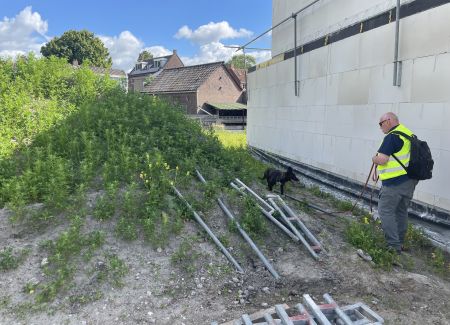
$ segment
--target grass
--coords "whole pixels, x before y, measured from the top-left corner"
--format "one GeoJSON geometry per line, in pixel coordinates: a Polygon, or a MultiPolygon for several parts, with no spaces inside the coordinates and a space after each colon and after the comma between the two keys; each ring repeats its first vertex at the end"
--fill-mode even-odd
{"type": "Polygon", "coordinates": [[[83,219],[77,216],[73,220],[69,229],[63,232],[54,240],[49,240],[42,245],[49,253],[48,260],[48,264],[42,267],[47,280],[34,287],[30,287],[27,283],[25,290],[36,292],[36,303],[44,303],[53,301],[60,292],[69,287],[81,258],[88,262],[92,256],[93,252],[102,246],[104,241],[104,234],[98,231],[94,231],[87,234],[82,234],[83,219]]]}
{"type": "MultiPolygon", "coordinates": [[[[406,269],[411,270],[414,266],[414,260],[402,254],[400,258],[395,251],[388,249],[379,220],[374,222],[368,214],[357,221],[350,221],[345,232],[346,237],[349,243],[356,247],[361,249],[371,256],[375,264],[380,267],[388,270],[392,268],[393,263],[400,262],[406,269]]],[[[450,256],[440,249],[432,246],[430,241],[426,238],[421,230],[414,227],[410,224],[406,233],[404,245],[405,249],[417,252],[417,256],[423,259],[425,257],[425,261],[435,273],[447,278],[450,276],[450,256]]]]}
{"type": "Polygon", "coordinates": [[[14,253],[14,251],[12,247],[5,247],[1,253],[0,251],[0,271],[7,271],[15,269],[25,260],[28,255],[30,251],[29,249],[24,249],[14,253]]]}
{"type": "Polygon", "coordinates": [[[225,148],[246,148],[247,146],[246,130],[238,131],[230,131],[218,129],[214,129],[214,133],[225,148]]]}
{"type": "Polygon", "coordinates": [[[171,256],[170,260],[172,264],[181,270],[191,274],[195,271],[196,267],[196,262],[199,258],[200,254],[196,252],[193,246],[193,238],[189,239],[184,239],[181,243],[178,248],[171,256]]]}

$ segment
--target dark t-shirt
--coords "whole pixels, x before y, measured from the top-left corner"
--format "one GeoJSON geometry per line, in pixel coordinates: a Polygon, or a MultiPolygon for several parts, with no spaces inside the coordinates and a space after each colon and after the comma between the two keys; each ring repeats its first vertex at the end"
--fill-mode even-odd
{"type": "MultiPolygon", "coordinates": [[[[398,135],[394,134],[389,134],[385,136],[385,137],[378,151],[380,153],[390,156],[401,150],[403,145],[403,141],[398,135]]],[[[406,174],[396,177],[382,181],[382,185],[385,186],[396,185],[400,184],[409,179],[409,178],[406,174]]],[[[392,128],[389,132],[396,128],[396,127],[392,128]]]]}

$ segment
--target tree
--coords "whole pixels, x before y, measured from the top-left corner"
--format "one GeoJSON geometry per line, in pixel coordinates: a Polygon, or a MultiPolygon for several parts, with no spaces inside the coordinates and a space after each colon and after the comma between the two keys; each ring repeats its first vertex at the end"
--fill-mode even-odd
{"type": "Polygon", "coordinates": [[[153,54],[150,52],[146,50],[145,50],[141,52],[140,53],[137,61],[139,62],[149,60],[153,58],[153,54]]]}
{"type": "Polygon", "coordinates": [[[250,55],[245,55],[245,65],[244,62],[244,54],[238,54],[240,55],[235,55],[226,63],[238,68],[248,68],[255,65],[256,64],[256,60],[254,56],[250,55]]]}
{"type": "Polygon", "coordinates": [[[46,57],[53,55],[57,57],[66,58],[69,63],[72,63],[76,59],[80,65],[87,59],[93,66],[103,67],[106,68],[112,66],[112,60],[108,51],[101,40],[92,33],[86,30],[77,31],[75,30],[68,30],[60,37],[56,37],[46,44],[41,47],[41,54],[46,57]]]}

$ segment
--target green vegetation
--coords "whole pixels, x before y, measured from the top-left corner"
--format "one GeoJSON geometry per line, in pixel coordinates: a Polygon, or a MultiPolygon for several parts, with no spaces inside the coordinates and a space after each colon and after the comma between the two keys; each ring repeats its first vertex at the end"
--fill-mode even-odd
{"type": "Polygon", "coordinates": [[[260,210],[254,200],[249,197],[244,197],[245,205],[244,212],[242,216],[239,221],[240,224],[245,231],[258,237],[260,237],[266,234],[268,229],[268,226],[265,218],[260,210]]]}
{"type": "Polygon", "coordinates": [[[71,226],[54,240],[50,240],[44,243],[43,247],[49,252],[47,263],[43,264],[44,273],[47,277],[47,281],[34,287],[27,285],[24,290],[30,292],[36,290],[36,302],[40,303],[47,302],[54,300],[58,293],[62,290],[68,287],[75,273],[77,265],[79,261],[79,257],[84,257],[84,261],[89,261],[93,254],[93,252],[102,246],[104,241],[104,234],[98,231],[94,231],[87,234],[82,233],[83,220],[77,216],[72,219],[71,226]]]}
{"type": "MultiPolygon", "coordinates": [[[[15,62],[9,59],[0,59],[0,159],[8,156],[18,149],[29,148],[38,134],[44,133],[60,123],[78,109],[80,105],[95,99],[103,93],[117,86],[107,77],[100,77],[96,75],[86,66],[82,66],[78,69],[73,69],[65,60],[52,57],[48,59],[43,58],[39,59],[31,55],[19,57],[15,62]]],[[[46,168],[51,166],[32,165],[26,166],[21,164],[17,171],[30,173],[33,169],[46,168]]],[[[0,181],[7,176],[12,176],[1,170],[0,181]]],[[[57,157],[53,157],[53,163],[57,163],[57,157]]],[[[2,196],[0,196],[0,204],[2,204],[2,196]]],[[[11,172],[10,168],[5,170],[11,172]]],[[[37,186],[34,182],[32,185],[37,186]]],[[[11,183],[9,186],[14,187],[11,183]]]]}
{"type": "Polygon", "coordinates": [[[19,252],[15,254],[13,252],[13,248],[9,247],[5,247],[0,253],[0,271],[6,271],[14,269],[18,267],[25,259],[29,253],[29,249],[24,249],[19,252]]]}
{"type": "MultiPolygon", "coordinates": [[[[360,248],[371,256],[376,265],[386,269],[390,269],[394,263],[399,263],[408,269],[412,268],[414,263],[411,257],[399,255],[394,251],[388,249],[379,221],[373,221],[370,215],[365,215],[358,221],[350,221],[346,231],[347,240],[356,247],[360,248]]],[[[417,251],[419,255],[427,256],[426,261],[436,273],[440,274],[445,277],[450,277],[450,257],[439,248],[434,248],[429,241],[420,230],[414,227],[410,223],[405,238],[404,249],[408,250],[417,251]]]]}
{"type": "Polygon", "coordinates": [[[171,263],[175,266],[184,271],[188,273],[193,273],[196,268],[196,262],[199,258],[200,254],[196,252],[192,244],[193,238],[189,239],[184,239],[176,251],[172,254],[171,259],[171,263]]]}
{"type": "Polygon", "coordinates": [[[214,132],[217,137],[224,147],[229,148],[246,148],[247,146],[246,132],[244,131],[230,131],[218,129],[215,129],[214,132]]]}
{"type": "Polygon", "coordinates": [[[242,68],[240,69],[248,68],[255,65],[256,63],[256,58],[251,55],[237,54],[239,55],[234,55],[228,62],[227,60],[227,64],[230,64],[237,68],[242,68]]]}
{"type": "MultiPolygon", "coordinates": [[[[229,133],[224,146],[212,130],[206,131],[196,122],[186,117],[181,109],[157,98],[138,94],[126,94],[113,82],[106,78],[96,76],[86,66],[74,69],[63,60],[54,57],[37,59],[31,55],[17,59],[15,64],[9,60],[0,60],[0,180],[0,208],[6,207],[12,212],[11,221],[34,231],[43,227],[71,224],[56,237],[42,246],[49,256],[42,262],[45,281],[24,284],[24,290],[39,305],[49,303],[69,292],[73,303],[81,303],[100,296],[101,292],[94,288],[90,293],[70,293],[74,282],[82,270],[80,264],[92,264],[93,257],[98,255],[106,235],[98,230],[98,223],[105,223],[105,229],[114,229],[114,235],[121,240],[144,239],[154,247],[164,247],[174,235],[179,234],[190,214],[172,193],[172,184],[188,195],[194,204],[205,211],[220,192],[225,192],[231,179],[238,177],[247,183],[262,175],[263,165],[252,158],[243,145],[232,144],[231,138],[238,136],[245,145],[245,133],[229,133]],[[193,171],[198,167],[210,181],[198,194],[190,191],[193,183],[198,184],[193,171]],[[88,216],[93,216],[94,231],[83,230],[88,216]]],[[[126,272],[126,264],[115,257],[108,257],[104,269],[96,270],[98,279],[107,278],[118,285],[126,272]]],[[[21,255],[6,248],[1,256],[1,267],[5,270],[17,267],[21,255]]],[[[183,259],[190,249],[185,242],[173,259],[183,259]]],[[[34,310],[27,301],[23,306],[16,306],[18,310],[34,310]]],[[[248,226],[258,230],[255,220],[250,219],[248,226]]],[[[189,258],[196,258],[196,254],[189,253],[189,258]]]]}
{"type": "Polygon", "coordinates": [[[80,65],[81,64],[86,61],[97,67],[105,67],[103,68],[111,67],[112,61],[108,50],[103,43],[100,38],[96,37],[93,33],[86,30],[77,31],[75,30],[70,30],[65,32],[59,37],[55,37],[47,43],[41,48],[41,54],[45,57],[53,56],[66,59],[68,63],[72,63],[76,59],[80,65]]]}
{"type": "Polygon", "coordinates": [[[106,280],[114,286],[117,287],[122,287],[124,284],[122,280],[124,276],[128,273],[128,268],[124,262],[124,261],[120,259],[117,255],[113,254],[109,254],[105,256],[106,260],[105,267],[100,270],[97,275],[97,279],[101,282],[106,280]]]}
{"type": "Polygon", "coordinates": [[[378,223],[372,222],[370,216],[364,216],[361,221],[351,221],[346,230],[346,236],[348,241],[354,246],[361,249],[372,257],[374,263],[386,269],[390,269],[393,263],[398,260],[398,254],[394,251],[388,250],[383,233],[378,223]]]}
{"type": "Polygon", "coordinates": [[[152,59],[153,58],[153,54],[150,52],[146,50],[145,50],[141,52],[140,52],[137,60],[138,62],[152,59]]]}

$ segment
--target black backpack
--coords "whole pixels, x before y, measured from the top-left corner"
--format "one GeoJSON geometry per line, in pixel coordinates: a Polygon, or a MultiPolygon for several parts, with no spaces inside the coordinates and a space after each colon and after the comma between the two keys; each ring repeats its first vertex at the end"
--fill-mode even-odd
{"type": "Polygon", "coordinates": [[[434,163],[429,146],[428,146],[427,142],[419,140],[416,135],[409,136],[401,131],[394,131],[390,133],[400,135],[408,139],[411,144],[410,159],[408,167],[405,167],[393,153],[392,155],[400,164],[407,172],[408,176],[413,179],[420,180],[432,179],[432,171],[434,163]]]}

